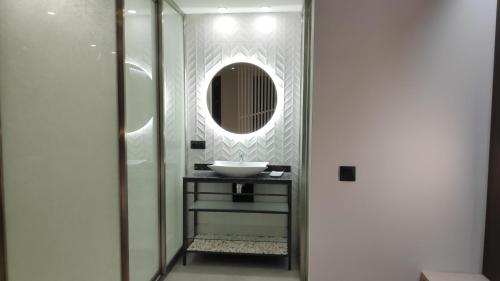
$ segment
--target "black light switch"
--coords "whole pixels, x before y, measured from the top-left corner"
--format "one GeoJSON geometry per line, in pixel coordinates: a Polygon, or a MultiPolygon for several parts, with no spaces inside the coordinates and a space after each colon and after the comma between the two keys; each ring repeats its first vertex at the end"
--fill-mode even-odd
{"type": "Polygon", "coordinates": [[[339,181],[355,181],[356,179],[356,167],[354,166],[340,166],[339,169],[339,181]]]}
{"type": "Polygon", "coordinates": [[[196,141],[192,140],[191,143],[191,149],[204,149],[206,148],[206,144],[205,141],[196,141]]]}

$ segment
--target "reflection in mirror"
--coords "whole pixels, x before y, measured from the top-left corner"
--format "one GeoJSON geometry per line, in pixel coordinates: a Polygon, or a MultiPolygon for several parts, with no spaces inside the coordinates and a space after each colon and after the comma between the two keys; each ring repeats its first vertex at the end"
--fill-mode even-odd
{"type": "Polygon", "coordinates": [[[247,134],[258,130],[268,123],[276,109],[277,99],[276,88],[272,79],[264,70],[255,65],[247,63],[235,63],[225,67],[216,74],[212,79],[207,91],[207,104],[209,112],[216,123],[224,129],[231,132],[239,134],[247,134]]]}

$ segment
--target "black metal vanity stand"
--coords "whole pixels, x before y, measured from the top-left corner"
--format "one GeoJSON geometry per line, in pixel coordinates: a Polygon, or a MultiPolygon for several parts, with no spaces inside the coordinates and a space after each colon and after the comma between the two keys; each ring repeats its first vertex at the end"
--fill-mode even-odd
{"type": "Polygon", "coordinates": [[[227,177],[219,175],[211,171],[195,171],[190,175],[183,177],[183,265],[186,265],[186,258],[188,253],[201,253],[222,254],[245,255],[268,256],[282,256],[288,258],[288,269],[291,270],[292,257],[291,240],[292,193],[292,178],[290,173],[286,172],[280,177],[270,177],[268,172],[264,172],[256,176],[245,178],[227,177]],[[270,241],[265,239],[254,241],[244,240],[239,242],[238,238],[230,241],[219,240],[218,243],[235,243],[238,247],[238,251],[219,249],[214,249],[199,247],[195,247],[196,243],[203,243],[199,241],[211,239],[217,240],[217,238],[202,237],[197,241],[197,236],[198,212],[252,213],[275,214],[282,214],[287,216],[287,235],[286,240],[274,240],[270,241]],[[226,192],[216,192],[200,191],[199,183],[220,183],[285,185],[287,190],[286,194],[282,193],[234,193],[232,189],[226,192]],[[212,195],[243,195],[264,196],[287,197],[286,203],[274,202],[238,202],[228,201],[199,199],[200,194],[206,197],[212,195]],[[273,245],[283,245],[270,252],[250,250],[246,252],[240,243],[256,243],[264,248],[267,242],[273,245]],[[189,238],[189,213],[193,213],[194,222],[193,237],[189,238]],[[194,184],[193,189],[189,191],[189,182],[194,184]],[[192,202],[188,202],[188,195],[193,195],[192,202]]]}

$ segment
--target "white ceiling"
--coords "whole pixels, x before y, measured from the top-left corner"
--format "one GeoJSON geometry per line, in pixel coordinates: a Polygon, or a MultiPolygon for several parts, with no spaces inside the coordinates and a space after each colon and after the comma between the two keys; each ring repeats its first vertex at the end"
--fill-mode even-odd
{"type": "Polygon", "coordinates": [[[220,12],[229,13],[240,13],[263,12],[298,12],[302,11],[303,1],[305,0],[174,0],[183,12],[187,14],[222,13],[220,12]],[[224,8],[227,10],[222,10],[219,8],[224,8]]]}

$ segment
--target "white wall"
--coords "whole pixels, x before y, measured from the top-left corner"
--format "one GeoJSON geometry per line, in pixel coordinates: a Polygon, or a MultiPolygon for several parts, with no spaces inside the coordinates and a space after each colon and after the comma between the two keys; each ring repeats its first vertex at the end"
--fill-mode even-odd
{"type": "Polygon", "coordinates": [[[81,281],[120,281],[120,254],[118,149],[116,69],[115,42],[115,11],[114,0],[46,0],[42,1],[20,0],[0,0],[0,89],[2,132],[8,276],[9,281],[37,280],[42,281],[70,280],[81,281]]]}
{"type": "Polygon", "coordinates": [[[314,83],[312,136],[312,172],[310,186],[310,281],[417,281],[420,270],[480,272],[482,260],[493,60],[496,1],[492,0],[352,0],[316,0],[315,14],[314,83]],[[338,182],[335,178],[339,165],[357,165],[357,182],[338,182]]]}

